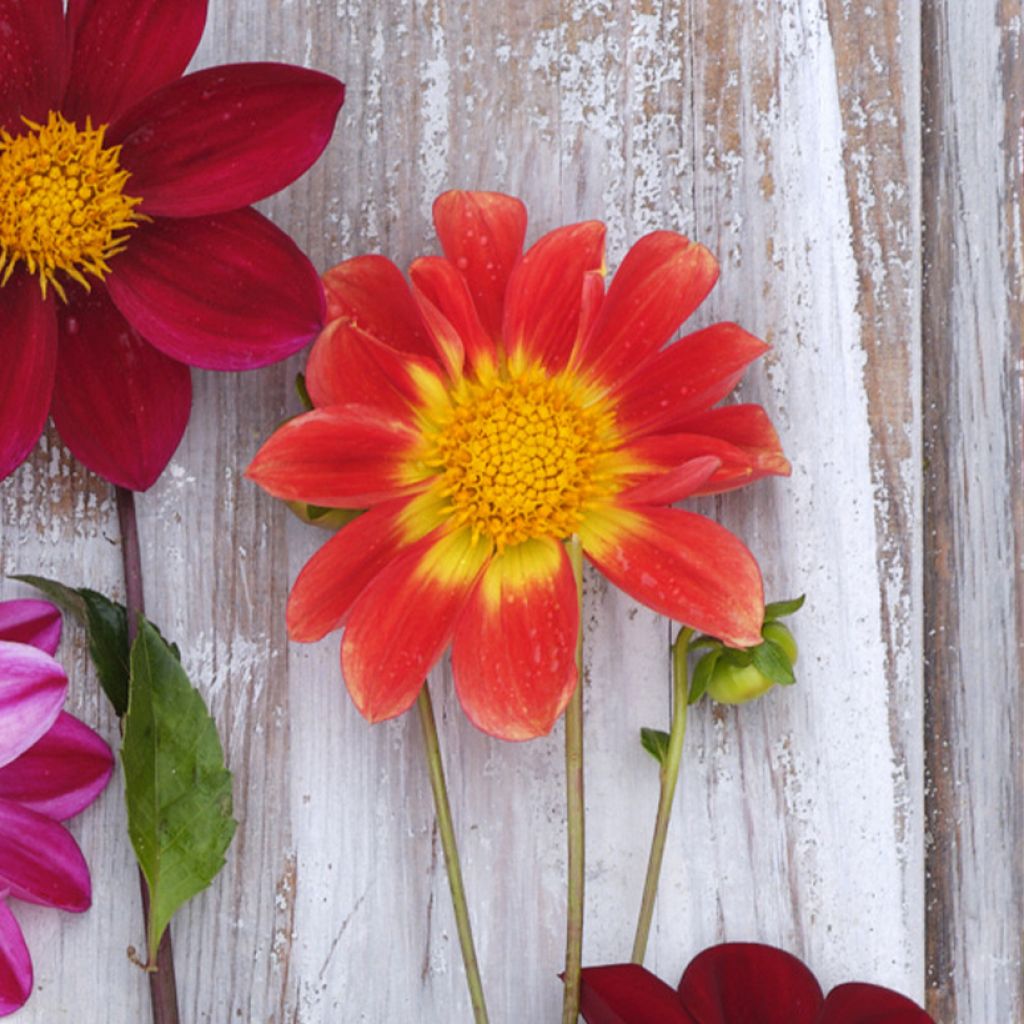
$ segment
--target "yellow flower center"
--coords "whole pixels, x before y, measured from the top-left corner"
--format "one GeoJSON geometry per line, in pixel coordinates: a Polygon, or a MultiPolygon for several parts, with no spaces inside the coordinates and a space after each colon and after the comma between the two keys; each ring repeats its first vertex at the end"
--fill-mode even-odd
{"type": "Polygon", "coordinates": [[[472,526],[474,536],[489,535],[500,549],[531,538],[550,537],[562,539],[574,533],[582,521],[587,501],[608,489],[608,481],[601,469],[602,456],[610,446],[610,417],[598,407],[584,407],[575,395],[572,382],[564,377],[551,378],[537,369],[515,378],[466,384],[451,396],[451,406],[434,432],[428,432],[431,447],[425,463],[441,475],[441,493],[450,500],[455,524],[472,526]]]}
{"type": "Polygon", "coordinates": [[[44,299],[50,286],[66,301],[65,291],[57,276],[59,271],[89,288],[86,275],[102,280],[109,271],[108,260],[125,248],[126,232],[144,218],[134,210],[141,200],[123,193],[129,174],[119,166],[120,147],[104,147],[105,125],[94,130],[87,119],[84,130],[52,111],[45,126],[23,119],[30,130],[16,137],[0,129],[0,286],[6,284],[19,262],[39,278],[44,299]]]}

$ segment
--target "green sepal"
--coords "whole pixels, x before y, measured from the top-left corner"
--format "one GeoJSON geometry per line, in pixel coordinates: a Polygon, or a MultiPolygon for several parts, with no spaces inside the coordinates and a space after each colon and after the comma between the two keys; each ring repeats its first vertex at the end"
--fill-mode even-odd
{"type": "Polygon", "coordinates": [[[129,836],[150,892],[150,915],[147,943],[149,965],[154,963],[161,938],[175,912],[185,902],[209,886],[224,864],[224,856],[237,827],[232,815],[232,776],[225,766],[223,751],[215,725],[200,694],[192,685],[171,646],[142,615],[130,657],[131,676],[129,708],[125,717],[121,758],[125,774],[125,793],[129,836]]]}
{"type": "Polygon", "coordinates": [[[644,727],[641,730],[641,743],[643,747],[659,764],[663,764],[668,751],[670,737],[668,732],[644,727]]]}
{"type": "Polygon", "coordinates": [[[314,404],[309,394],[306,382],[305,373],[296,373],[295,386],[296,391],[305,411],[310,411],[314,408],[314,404]]]}
{"type": "Polygon", "coordinates": [[[688,704],[692,705],[701,699],[713,674],[716,665],[723,652],[720,644],[717,649],[713,649],[703,656],[697,663],[693,671],[688,698],[688,704]]]}
{"type": "Polygon", "coordinates": [[[792,665],[788,657],[781,647],[772,641],[768,640],[750,650],[752,664],[762,675],[774,683],[782,685],[793,685],[796,681],[792,665]]]}
{"type": "Polygon", "coordinates": [[[802,595],[794,599],[769,603],[765,607],[764,621],[767,622],[791,615],[800,609],[805,603],[806,595],[802,595]]]}

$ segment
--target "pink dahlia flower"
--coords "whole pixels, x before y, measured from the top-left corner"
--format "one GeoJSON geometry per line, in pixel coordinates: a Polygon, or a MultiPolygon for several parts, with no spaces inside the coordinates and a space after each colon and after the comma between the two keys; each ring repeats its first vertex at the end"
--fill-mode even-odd
{"type": "Polygon", "coordinates": [[[309,168],[327,144],[344,97],[343,83],[315,71],[274,63],[247,63],[207,69],[182,77],[204,30],[208,0],[67,0],[18,0],[0,0],[0,351],[0,480],[26,459],[51,414],[63,440],[79,460],[117,485],[144,491],[159,477],[182,437],[191,407],[190,366],[221,370],[250,369],[286,358],[318,334],[324,317],[324,296],[315,269],[290,238],[250,206],[292,182],[309,168]]]}
{"type": "Polygon", "coordinates": [[[52,656],[60,639],[61,622],[58,610],[42,600],[0,601],[0,1015],[10,1014],[26,1002],[33,984],[32,964],[21,930],[6,901],[8,897],[75,912],[87,910],[92,899],[88,867],[74,838],[60,822],[77,814],[95,800],[111,776],[113,761],[109,747],[94,731],[62,710],[67,688],[67,674],[52,656]]]}

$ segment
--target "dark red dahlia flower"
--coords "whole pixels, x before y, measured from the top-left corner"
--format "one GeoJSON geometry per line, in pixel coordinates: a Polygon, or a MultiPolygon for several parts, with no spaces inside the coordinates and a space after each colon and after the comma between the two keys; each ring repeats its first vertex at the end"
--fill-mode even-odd
{"type": "Polygon", "coordinates": [[[582,971],[581,1012],[588,1024],[934,1024],[933,1019],[912,1001],[888,988],[853,982],[836,987],[825,997],[816,979],[802,962],[780,949],[753,943],[730,943],[707,948],[688,965],[676,991],[639,965],[625,964],[587,968],[582,971]]]}
{"type": "Polygon", "coordinates": [[[64,442],[81,461],[116,484],[140,491],[152,485],[175,450],[187,423],[191,402],[190,366],[224,370],[248,369],[283,359],[311,340],[323,325],[324,301],[316,272],[291,239],[248,205],[277,191],[309,169],[329,140],[345,92],[342,83],[318,72],[279,64],[238,64],[181,75],[200,41],[208,0],[68,0],[66,14],[62,0],[0,0],[0,297],[0,480],[25,460],[51,413],[64,442]]]}

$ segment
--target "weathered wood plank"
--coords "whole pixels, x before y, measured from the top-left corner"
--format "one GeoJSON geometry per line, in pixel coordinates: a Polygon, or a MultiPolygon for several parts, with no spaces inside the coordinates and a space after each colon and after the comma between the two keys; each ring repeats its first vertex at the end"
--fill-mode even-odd
{"type": "Polygon", "coordinates": [[[1024,71],[1021,3],[1004,1],[980,7],[930,0],[924,3],[925,197],[924,361],[925,369],[925,593],[926,717],[928,784],[927,941],[929,1006],[938,1020],[979,1024],[1024,1018],[1024,799],[1024,678],[1021,661],[1022,453],[1021,357],[1024,325],[1021,186],[1024,175],[1024,71]]]}
{"type": "MultiPolygon", "coordinates": [[[[522,195],[531,209],[531,237],[568,220],[594,216],[608,221],[610,266],[648,229],[671,226],[705,242],[722,258],[723,279],[697,325],[734,318],[777,346],[742,393],[769,406],[797,472],[707,507],[746,538],[762,560],[772,596],[809,591],[809,605],[798,621],[801,685],[749,709],[695,713],[648,964],[670,980],[697,949],[720,938],[763,938],[803,954],[827,984],[858,974],[920,996],[924,980],[919,481],[919,5],[893,0],[864,9],[836,1],[540,0],[500,6],[473,0],[336,0],[214,0],[200,64],[269,57],[331,69],[350,86],[339,130],[324,162],[268,209],[323,266],[359,251],[383,251],[402,263],[434,247],[428,213],[434,194],[451,185],[502,188],[522,195]]],[[[194,422],[168,474],[140,503],[149,611],[182,642],[186,663],[206,684],[236,774],[241,833],[225,875],[174,924],[184,1014],[189,1021],[468,1021],[470,1016],[415,720],[370,729],[356,714],[339,683],[336,637],[312,648],[286,644],[282,610],[290,581],[320,540],[239,476],[265,433],[291,409],[293,364],[240,378],[198,373],[194,422]]],[[[555,1020],[561,957],[564,859],[561,734],[526,745],[505,745],[478,734],[461,715],[444,668],[432,680],[492,1020],[555,1020]]],[[[638,729],[667,719],[669,624],[588,576],[588,961],[627,957],[656,799],[656,772],[637,742],[638,729]]],[[[145,983],[121,953],[141,936],[119,794],[112,791],[76,826],[95,868],[96,907],[80,919],[25,912],[40,988],[22,1019],[48,1021],[145,1020],[145,983]]],[[[120,591],[116,523],[107,490],[49,444],[0,489],[1,564],[120,591]]],[[[77,643],[70,649],[79,712],[112,735],[77,643]]]]}

